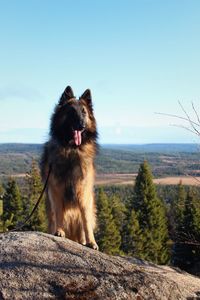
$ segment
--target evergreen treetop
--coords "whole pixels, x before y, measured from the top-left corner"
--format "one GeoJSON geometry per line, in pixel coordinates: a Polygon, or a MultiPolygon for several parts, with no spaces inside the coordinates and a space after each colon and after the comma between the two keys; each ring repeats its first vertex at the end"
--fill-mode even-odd
{"type": "Polygon", "coordinates": [[[17,184],[15,180],[11,178],[6,185],[5,190],[5,192],[3,196],[3,217],[4,223],[6,220],[10,220],[12,216],[12,222],[13,226],[15,226],[22,218],[22,206],[21,195],[17,184]]]}
{"type": "Polygon", "coordinates": [[[147,161],[144,161],[140,166],[138,174],[136,178],[135,186],[134,191],[134,202],[133,206],[137,215],[139,226],[142,246],[141,247],[140,257],[154,262],[162,264],[166,263],[169,259],[169,248],[167,244],[168,240],[168,230],[167,223],[166,210],[164,204],[162,200],[158,198],[151,171],[147,161]]]}
{"type": "Polygon", "coordinates": [[[98,245],[99,245],[101,251],[102,251],[108,254],[119,254],[120,252],[121,236],[114,219],[113,217],[111,208],[109,204],[108,198],[106,194],[103,189],[102,187],[99,191],[97,199],[98,219],[98,228],[96,236],[98,245]]]}
{"type": "Polygon", "coordinates": [[[199,199],[196,194],[195,188],[190,187],[186,195],[183,213],[183,218],[181,224],[181,226],[177,226],[177,231],[173,248],[173,255],[172,260],[174,265],[179,267],[185,270],[190,272],[196,265],[196,263],[200,261],[200,249],[199,245],[200,241],[200,204],[199,199]]]}
{"type": "MultiPolygon", "coordinates": [[[[43,187],[39,170],[38,166],[35,160],[33,160],[32,163],[30,172],[29,172],[27,177],[28,187],[28,193],[27,197],[23,199],[24,201],[24,207],[26,211],[26,214],[29,215],[38,199],[42,191],[43,187]]],[[[28,225],[26,225],[26,229],[31,230],[44,231],[44,233],[47,229],[47,221],[45,205],[45,199],[44,195],[40,203],[40,204],[32,217],[28,225]]]]}
{"type": "Polygon", "coordinates": [[[175,230],[175,232],[180,230],[178,229],[182,226],[184,215],[185,203],[186,197],[186,193],[185,188],[182,184],[182,181],[180,181],[177,187],[177,191],[176,196],[173,201],[171,205],[171,213],[173,221],[173,224],[172,224],[175,230]]]}

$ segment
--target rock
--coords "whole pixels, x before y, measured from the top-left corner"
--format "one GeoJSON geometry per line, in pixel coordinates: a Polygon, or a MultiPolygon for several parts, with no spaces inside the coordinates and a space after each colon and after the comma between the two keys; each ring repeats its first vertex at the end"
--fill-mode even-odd
{"type": "Polygon", "coordinates": [[[0,299],[18,299],[28,300],[35,299],[39,300],[46,299],[65,299],[69,300],[74,299],[82,300],[131,299],[151,299],[155,300],[176,299],[198,299],[198,294],[200,300],[200,279],[169,267],[150,264],[136,259],[110,256],[82,246],[65,238],[61,238],[46,234],[34,232],[14,232],[0,235],[0,299]]]}

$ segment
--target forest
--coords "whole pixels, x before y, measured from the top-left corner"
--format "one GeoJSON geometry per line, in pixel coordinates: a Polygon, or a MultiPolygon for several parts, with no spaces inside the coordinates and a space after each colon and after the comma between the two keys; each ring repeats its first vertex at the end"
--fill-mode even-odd
{"type": "MultiPolygon", "coordinates": [[[[152,171],[149,162],[145,160],[138,164],[137,175],[135,181],[132,185],[99,185],[95,187],[95,192],[97,208],[97,228],[95,233],[97,242],[101,250],[107,254],[133,256],[139,258],[158,264],[166,264],[176,266],[193,274],[198,275],[198,264],[200,260],[200,187],[184,186],[181,181],[176,185],[163,186],[163,185],[154,185],[152,171]]],[[[37,159],[32,159],[29,171],[28,171],[22,181],[16,181],[16,178],[11,176],[3,180],[0,186],[0,231],[6,231],[14,228],[23,222],[33,209],[34,205],[40,194],[43,187],[40,176],[37,159]]],[[[45,209],[45,199],[42,199],[40,205],[29,222],[22,228],[25,230],[47,231],[47,221],[45,209]]]]}

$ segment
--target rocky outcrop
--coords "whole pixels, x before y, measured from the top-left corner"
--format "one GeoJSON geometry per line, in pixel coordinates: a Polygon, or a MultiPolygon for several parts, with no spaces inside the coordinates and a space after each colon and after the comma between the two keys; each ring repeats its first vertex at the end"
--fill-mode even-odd
{"type": "Polygon", "coordinates": [[[95,299],[103,300],[110,299],[151,299],[155,300],[176,299],[200,299],[200,279],[168,267],[154,265],[130,258],[117,257],[109,256],[85,247],[66,239],[52,236],[47,234],[32,232],[15,232],[0,235],[0,299],[29,299],[65,299],[69,300],[74,299],[84,300],[95,299]]]}

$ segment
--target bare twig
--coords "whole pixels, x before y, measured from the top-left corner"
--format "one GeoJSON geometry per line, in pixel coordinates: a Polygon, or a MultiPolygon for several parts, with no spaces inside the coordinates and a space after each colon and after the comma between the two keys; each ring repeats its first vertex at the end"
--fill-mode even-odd
{"type": "MultiPolygon", "coordinates": [[[[195,126],[195,122],[191,120],[191,119],[189,115],[184,108],[180,101],[179,100],[179,104],[182,110],[185,114],[187,118],[188,121],[193,129],[196,133],[198,136],[200,134],[198,130],[197,130],[195,126]]],[[[197,124],[196,122],[196,126],[200,126],[197,124]]]]}
{"type": "MultiPolygon", "coordinates": [[[[155,114],[167,116],[172,117],[179,119],[186,120],[184,121],[189,121],[187,118],[172,114],[163,113],[157,112],[155,112],[155,114]]],[[[200,127],[200,124],[197,123],[191,120],[192,123],[197,126],[200,127]]]]}
{"type": "Polygon", "coordinates": [[[194,134],[199,135],[200,135],[200,132],[197,134],[197,132],[193,130],[188,127],[181,125],[171,124],[171,126],[178,127],[178,128],[182,128],[193,133],[194,134]]]}
{"type": "Polygon", "coordinates": [[[194,111],[198,122],[200,125],[200,119],[195,107],[193,102],[191,102],[192,104],[193,111],[194,111]]]}
{"type": "MultiPolygon", "coordinates": [[[[159,113],[156,112],[156,114],[158,114],[172,117],[186,121],[191,125],[191,128],[186,126],[182,125],[171,124],[171,126],[175,126],[176,127],[182,128],[190,132],[199,136],[200,136],[200,128],[199,130],[195,127],[200,127],[200,118],[195,107],[193,102],[191,102],[193,110],[197,119],[197,122],[193,121],[183,106],[179,100],[178,102],[179,104],[186,117],[184,117],[177,115],[173,114],[159,113]]],[[[197,181],[199,184],[200,182],[200,180],[196,177],[192,175],[190,175],[186,174],[183,170],[184,175],[190,177],[191,177],[197,181]]]]}

